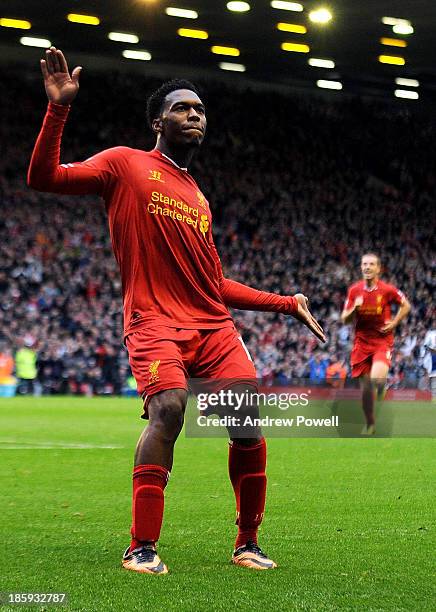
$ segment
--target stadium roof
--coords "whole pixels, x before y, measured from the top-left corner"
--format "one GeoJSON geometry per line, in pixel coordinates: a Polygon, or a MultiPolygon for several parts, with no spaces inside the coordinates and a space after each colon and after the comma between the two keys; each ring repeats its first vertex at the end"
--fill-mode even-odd
{"type": "MultiPolygon", "coordinates": [[[[19,41],[22,36],[47,39],[70,54],[79,53],[100,57],[103,63],[109,59],[126,68],[134,60],[121,56],[124,50],[148,52],[152,58],[143,68],[144,72],[160,66],[175,66],[174,75],[179,72],[189,76],[189,69],[197,69],[218,77],[223,74],[220,63],[241,65],[245,68],[244,77],[257,81],[315,89],[318,80],[339,81],[345,92],[393,96],[397,77],[418,80],[420,95],[427,91],[433,99],[436,88],[436,3],[429,0],[336,0],[326,1],[300,0],[303,10],[293,11],[271,7],[271,0],[247,0],[250,10],[243,12],[228,11],[226,0],[108,0],[101,2],[94,0],[60,0],[56,1],[2,0],[0,11],[0,25],[9,25],[3,18],[25,20],[31,23],[31,29],[23,30],[0,26],[0,44],[3,49],[20,49],[24,58],[24,50],[19,41]],[[327,24],[314,24],[309,17],[310,11],[327,6],[333,17],[327,24]],[[99,17],[99,25],[86,25],[69,21],[66,16],[71,13],[99,17]],[[109,32],[126,33],[137,36],[138,42],[127,43],[108,39],[109,32]],[[166,14],[168,7],[193,11],[199,15],[194,19],[166,14]],[[182,28],[207,32],[207,38],[193,38],[182,36],[177,32],[182,28]],[[211,52],[213,47],[228,47],[239,50],[239,55],[222,55],[211,52]],[[393,26],[382,23],[382,17],[399,18],[400,33],[395,33],[393,26]],[[317,60],[330,60],[335,66],[331,68],[308,65],[309,58],[317,60]],[[379,56],[399,57],[402,65],[380,63],[379,56]],[[299,52],[282,50],[282,43],[297,44],[299,52]],[[413,33],[402,34],[404,27],[413,29],[413,33]]],[[[412,81],[403,85],[406,90],[418,91],[412,81]]],[[[35,57],[41,54],[41,49],[33,49],[35,57]]],[[[243,75],[234,73],[235,80],[243,75]]]]}

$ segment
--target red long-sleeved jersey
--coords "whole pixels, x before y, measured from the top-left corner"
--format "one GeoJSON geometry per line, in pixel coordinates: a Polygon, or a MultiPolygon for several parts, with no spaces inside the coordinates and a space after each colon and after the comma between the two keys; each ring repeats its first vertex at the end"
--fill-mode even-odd
{"type": "Polygon", "coordinates": [[[66,194],[96,194],[104,198],[114,254],[120,268],[124,308],[124,337],[138,329],[158,324],[187,329],[212,329],[234,325],[226,306],[243,309],[271,311],[293,314],[297,308],[296,298],[263,292],[224,278],[219,258],[213,241],[211,229],[212,220],[209,205],[195,181],[186,170],[182,169],[156,149],[150,152],[123,147],[117,147],[103,151],[83,162],[59,165],[61,137],[69,110],[68,106],[50,103],[34,149],[28,173],[28,185],[38,190],[66,194]]]}

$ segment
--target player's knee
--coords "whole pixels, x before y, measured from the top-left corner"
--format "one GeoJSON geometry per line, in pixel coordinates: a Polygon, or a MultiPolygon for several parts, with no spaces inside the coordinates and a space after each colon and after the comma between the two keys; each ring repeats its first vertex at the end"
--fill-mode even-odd
{"type": "Polygon", "coordinates": [[[374,385],[379,385],[384,384],[387,378],[387,373],[386,373],[382,370],[378,371],[373,372],[375,373],[371,373],[371,383],[374,385]]]}
{"type": "Polygon", "coordinates": [[[156,435],[168,442],[174,442],[182,429],[184,418],[184,413],[186,401],[186,393],[181,393],[169,391],[155,396],[150,402],[149,408],[150,422],[149,427],[155,430],[156,435]]]}

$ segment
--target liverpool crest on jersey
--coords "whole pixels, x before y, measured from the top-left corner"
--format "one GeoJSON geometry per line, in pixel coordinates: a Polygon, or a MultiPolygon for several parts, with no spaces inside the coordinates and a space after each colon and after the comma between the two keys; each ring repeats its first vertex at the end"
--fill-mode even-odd
{"type": "Polygon", "coordinates": [[[151,384],[155,383],[160,380],[159,379],[158,368],[159,368],[160,360],[155,360],[150,364],[149,369],[150,376],[149,379],[149,384],[151,384]]]}

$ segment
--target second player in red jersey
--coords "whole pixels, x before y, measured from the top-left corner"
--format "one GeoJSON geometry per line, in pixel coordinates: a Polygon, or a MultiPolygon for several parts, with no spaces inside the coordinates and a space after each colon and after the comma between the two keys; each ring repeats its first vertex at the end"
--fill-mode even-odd
{"type": "Polygon", "coordinates": [[[384,388],[391,361],[394,341],[393,331],[410,310],[410,304],[402,292],[394,286],[380,280],[381,264],[377,255],[369,253],[362,256],[361,262],[362,280],[352,285],[349,289],[345,305],[341,317],[343,322],[347,323],[354,321],[355,336],[351,355],[352,377],[360,377],[364,380],[363,389],[364,410],[367,421],[367,428],[369,433],[375,432],[375,425],[373,403],[369,396],[373,397],[373,387],[384,388]],[[393,319],[390,306],[394,304],[398,306],[398,311],[393,319]]]}
{"type": "Polygon", "coordinates": [[[394,337],[390,327],[391,317],[391,304],[402,305],[405,298],[403,293],[394,286],[379,280],[372,286],[368,286],[366,281],[362,280],[356,283],[349,288],[345,309],[350,309],[357,303],[356,309],[354,347],[351,355],[352,373],[354,377],[370,373],[372,364],[380,360],[389,366],[391,360],[394,337]]]}

